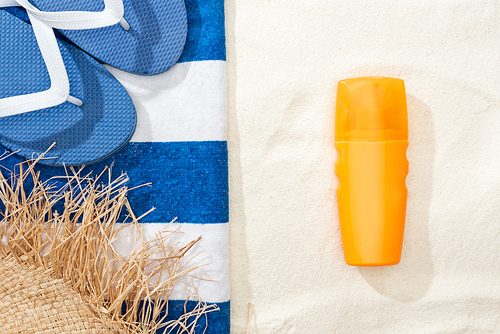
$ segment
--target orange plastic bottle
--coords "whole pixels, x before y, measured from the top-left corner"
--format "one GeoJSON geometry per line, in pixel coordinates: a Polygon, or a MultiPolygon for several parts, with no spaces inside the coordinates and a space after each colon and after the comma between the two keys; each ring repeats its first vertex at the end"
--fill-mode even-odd
{"type": "Polygon", "coordinates": [[[405,222],[407,198],[407,191],[405,180],[408,173],[408,162],[406,155],[408,144],[408,121],[404,80],[384,77],[365,77],[343,80],[339,82],[336,108],[335,145],[338,152],[338,159],[336,165],[336,173],[339,178],[337,197],[340,224],[345,260],[347,264],[355,266],[376,266],[392,265],[400,263],[405,222]]]}

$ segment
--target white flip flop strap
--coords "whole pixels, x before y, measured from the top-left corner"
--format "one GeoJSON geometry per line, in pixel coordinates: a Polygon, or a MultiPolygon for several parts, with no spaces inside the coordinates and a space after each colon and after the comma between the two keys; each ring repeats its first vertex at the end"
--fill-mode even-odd
{"type": "Polygon", "coordinates": [[[0,0],[0,7],[10,7],[19,6],[19,4],[14,0],[0,0]]]}
{"type": "MultiPolygon", "coordinates": [[[[0,99],[0,117],[10,116],[52,107],[64,103],[69,97],[69,81],[64,64],[57,42],[53,29],[37,18],[28,13],[41,53],[47,68],[51,83],[51,87],[45,91],[0,99]]],[[[0,6],[8,6],[9,0],[0,0],[0,6]]]]}
{"type": "Polygon", "coordinates": [[[117,24],[123,20],[124,8],[122,0],[103,0],[105,7],[103,11],[99,12],[77,11],[47,12],[41,11],[34,6],[27,0],[6,0],[6,1],[18,3],[14,6],[22,6],[28,13],[56,29],[79,30],[100,28],[117,24]]]}

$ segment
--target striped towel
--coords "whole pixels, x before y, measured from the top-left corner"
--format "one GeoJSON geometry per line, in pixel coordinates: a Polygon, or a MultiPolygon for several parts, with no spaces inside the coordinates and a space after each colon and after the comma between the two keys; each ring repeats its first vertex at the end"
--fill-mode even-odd
{"type": "MultiPolygon", "coordinates": [[[[136,76],[112,68],[108,68],[126,88],[133,100],[138,114],[137,130],[130,144],[122,151],[111,158],[88,168],[97,171],[112,164],[115,178],[123,172],[128,174],[131,187],[151,182],[153,186],[139,188],[129,194],[129,200],[138,217],[154,206],[156,210],[142,219],[145,238],[151,238],[175,218],[183,233],[180,237],[186,242],[203,237],[196,247],[204,252],[196,258],[200,264],[211,263],[203,268],[212,281],[197,280],[195,284],[201,298],[208,303],[216,303],[221,310],[207,314],[208,326],[205,331],[205,318],[199,319],[197,333],[229,333],[230,324],[229,289],[228,204],[228,187],[226,125],[226,84],[224,10],[224,0],[186,0],[189,29],[186,48],[178,64],[165,73],[155,76],[136,76]]],[[[184,305],[189,293],[181,287],[171,295],[169,305],[169,317],[175,318],[184,313],[184,305]]],[[[38,166],[44,179],[57,175],[64,175],[64,169],[54,167],[38,166]]],[[[2,161],[2,165],[11,168],[22,159],[13,156],[2,161]]],[[[192,300],[187,306],[194,307],[197,302],[192,300]]]]}

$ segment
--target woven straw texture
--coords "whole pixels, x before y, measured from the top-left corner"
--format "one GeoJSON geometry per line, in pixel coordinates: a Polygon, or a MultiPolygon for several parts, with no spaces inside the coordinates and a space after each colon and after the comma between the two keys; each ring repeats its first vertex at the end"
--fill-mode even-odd
{"type": "Polygon", "coordinates": [[[85,304],[79,294],[70,289],[62,280],[53,278],[46,274],[40,269],[19,264],[15,260],[2,258],[0,262],[0,308],[0,333],[6,334],[21,333],[25,334],[80,333],[90,334],[105,333],[120,333],[118,327],[111,324],[103,324],[85,304]]]}

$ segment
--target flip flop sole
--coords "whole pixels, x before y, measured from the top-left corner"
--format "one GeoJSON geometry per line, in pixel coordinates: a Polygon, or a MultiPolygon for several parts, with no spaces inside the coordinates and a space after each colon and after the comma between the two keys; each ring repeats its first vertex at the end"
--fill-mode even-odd
{"type": "MultiPolygon", "coordinates": [[[[128,94],[121,84],[100,64],[96,60],[73,46],[58,40],[59,47],[66,67],[70,84],[70,95],[82,99],[83,105],[79,107],[67,102],[54,107],[8,117],[0,118],[0,143],[25,158],[32,158],[44,152],[55,142],[56,146],[47,155],[55,158],[41,161],[48,165],[75,165],[95,163],[108,157],[124,147],[134,133],[137,118],[135,108],[128,94]]],[[[10,14],[0,9],[0,98],[20,95],[43,91],[50,87],[50,79],[33,32],[30,25],[10,14]]]]}
{"type": "MultiPolygon", "coordinates": [[[[186,8],[184,0],[124,0],[125,18],[132,28],[127,32],[118,24],[103,28],[87,30],[60,30],[62,34],[83,50],[102,62],[131,73],[146,75],[151,75],[161,73],[167,70],[176,63],[183,51],[186,42],[188,25],[186,8]]],[[[101,11],[105,8],[102,0],[88,0],[84,1],[64,0],[33,0],[33,4],[43,11],[101,11]]]]}

